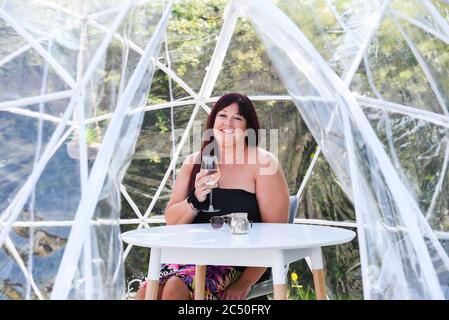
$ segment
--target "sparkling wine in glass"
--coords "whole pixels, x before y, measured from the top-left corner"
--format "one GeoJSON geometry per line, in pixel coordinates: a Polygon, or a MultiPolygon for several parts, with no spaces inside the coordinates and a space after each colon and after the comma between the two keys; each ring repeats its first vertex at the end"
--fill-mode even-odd
{"type": "MultiPolygon", "coordinates": [[[[220,171],[218,163],[218,160],[216,156],[209,156],[207,155],[202,157],[201,169],[207,172],[206,177],[206,183],[210,186],[212,186],[216,184],[219,180],[221,175],[220,176],[220,171]]],[[[220,210],[213,207],[213,202],[212,189],[209,194],[209,198],[210,204],[208,209],[206,210],[201,210],[204,212],[209,212],[211,213],[220,211],[220,210]]]]}

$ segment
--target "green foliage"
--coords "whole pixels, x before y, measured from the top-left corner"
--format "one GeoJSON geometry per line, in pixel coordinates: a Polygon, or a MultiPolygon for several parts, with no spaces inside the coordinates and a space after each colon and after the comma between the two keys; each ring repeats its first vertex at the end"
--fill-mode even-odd
{"type": "MultiPolygon", "coordinates": [[[[98,126],[94,127],[85,127],[85,134],[86,144],[90,145],[94,144],[98,144],[101,143],[102,137],[100,128],[98,126]]],[[[71,135],[69,139],[72,143],[79,143],[79,134],[77,130],[74,130],[71,135]]]]}
{"type": "Polygon", "coordinates": [[[291,272],[290,276],[290,280],[291,280],[288,292],[288,299],[291,300],[316,300],[316,296],[314,290],[309,287],[302,284],[298,274],[295,272],[291,272]]]}
{"type": "Polygon", "coordinates": [[[156,114],[157,121],[156,121],[155,125],[161,133],[165,133],[169,131],[169,126],[168,128],[169,123],[168,120],[170,119],[167,119],[163,111],[157,111],[156,114]]]}
{"type": "Polygon", "coordinates": [[[95,129],[90,128],[86,128],[86,142],[87,144],[91,144],[95,142],[101,141],[100,135],[99,135],[97,130],[95,129]]]}
{"type": "Polygon", "coordinates": [[[146,150],[144,154],[149,160],[150,163],[154,162],[155,163],[160,163],[161,161],[161,159],[159,155],[153,151],[146,150]]]}

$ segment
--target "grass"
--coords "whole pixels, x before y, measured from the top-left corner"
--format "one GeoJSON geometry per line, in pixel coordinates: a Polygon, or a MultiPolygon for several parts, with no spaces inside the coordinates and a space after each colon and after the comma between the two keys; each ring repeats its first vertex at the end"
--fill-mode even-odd
{"type": "Polygon", "coordinates": [[[316,296],[315,291],[307,286],[302,285],[300,282],[299,276],[296,272],[292,272],[290,276],[291,276],[291,284],[287,295],[289,300],[315,300],[316,296]]]}

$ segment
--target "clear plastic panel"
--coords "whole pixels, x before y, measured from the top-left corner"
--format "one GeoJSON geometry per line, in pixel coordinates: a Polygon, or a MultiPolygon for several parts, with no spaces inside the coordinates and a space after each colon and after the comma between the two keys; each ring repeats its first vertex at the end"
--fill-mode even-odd
{"type": "MultiPolygon", "coordinates": [[[[0,66],[0,84],[2,91],[0,94],[0,102],[11,102],[15,100],[49,94],[71,89],[70,87],[58,73],[33,49],[29,49],[6,63],[0,66]]],[[[27,103],[18,103],[13,107],[19,107],[27,103]]]]}
{"type": "MultiPolygon", "coordinates": [[[[169,53],[170,65],[174,72],[180,77],[197,93],[199,92],[208,66],[212,56],[222,24],[222,18],[225,5],[228,1],[224,0],[205,1],[185,0],[174,5],[172,16],[169,23],[167,31],[167,48],[169,53]]],[[[166,52],[160,57],[166,60],[166,52]]],[[[176,95],[181,95],[186,93],[184,91],[180,94],[176,92],[176,95]]]]}
{"type": "Polygon", "coordinates": [[[391,14],[397,18],[418,25],[422,25],[430,31],[440,34],[447,36],[447,31],[444,21],[449,22],[447,11],[448,9],[448,4],[438,0],[430,0],[420,1],[416,0],[406,1],[394,0],[391,4],[391,14]]]}
{"type": "MultiPolygon", "coordinates": [[[[363,215],[365,226],[364,231],[367,243],[371,243],[376,246],[376,250],[370,250],[368,256],[370,283],[367,284],[370,289],[370,298],[377,299],[389,298],[428,299],[434,299],[432,295],[442,290],[440,298],[444,297],[443,289],[447,284],[447,253],[438,241],[439,234],[433,230],[420,211],[412,215],[410,210],[404,211],[396,204],[397,190],[391,190],[382,187],[388,179],[379,172],[379,164],[369,152],[363,152],[356,155],[368,164],[361,173],[367,180],[367,184],[360,186],[365,190],[365,201],[359,203],[362,210],[372,210],[370,215],[363,215]],[[374,198],[375,202],[366,200],[370,193],[374,198]],[[376,202],[376,207],[367,208],[370,202],[371,206],[376,202]],[[436,273],[429,273],[428,269],[433,271],[436,273]],[[396,281],[393,286],[392,278],[396,281]],[[370,192],[368,185],[372,185],[370,192]],[[419,256],[415,253],[419,250],[419,256]],[[429,276],[435,277],[429,280],[429,276]]],[[[358,140],[358,147],[362,151],[361,141],[358,140]]],[[[407,205],[402,201],[400,205],[407,205]]],[[[413,190],[407,189],[412,194],[413,190]]]]}
{"type": "Polygon", "coordinates": [[[58,266],[62,256],[62,249],[66,243],[70,231],[68,227],[15,227],[13,231],[9,234],[11,240],[0,252],[0,263],[1,267],[0,278],[0,293],[3,299],[40,299],[38,298],[48,299],[50,296],[54,275],[57,271],[58,266]],[[38,292],[29,284],[25,274],[32,270],[33,283],[38,292]],[[29,248],[34,248],[30,252],[29,248]]]}
{"type": "Polygon", "coordinates": [[[2,150],[0,154],[0,172],[2,176],[0,187],[0,211],[4,211],[11,202],[17,192],[23,185],[33,169],[33,164],[35,161],[36,153],[40,154],[46,147],[49,139],[55,129],[55,124],[44,121],[39,122],[37,119],[9,112],[0,111],[0,131],[2,135],[2,139],[0,139],[0,149],[2,150]]]}
{"type": "Polygon", "coordinates": [[[366,114],[391,159],[398,173],[403,176],[403,180],[408,182],[409,188],[416,197],[423,213],[428,219],[432,216],[445,220],[447,219],[447,212],[435,210],[436,203],[445,195],[444,183],[447,172],[447,167],[449,159],[448,140],[448,129],[437,126],[425,121],[402,115],[397,114],[382,110],[369,108],[363,108],[366,114]]]}
{"type": "Polygon", "coordinates": [[[11,34],[12,39],[18,35],[31,44],[34,48],[23,52],[1,66],[4,70],[9,65],[10,88],[2,83],[2,92],[9,92],[11,96],[1,99],[13,103],[13,109],[6,103],[2,105],[1,133],[6,139],[1,140],[6,154],[1,153],[2,168],[10,178],[2,181],[0,192],[2,199],[1,240],[15,261],[2,256],[2,260],[12,273],[2,273],[2,298],[11,297],[6,286],[19,268],[32,273],[33,280],[23,279],[18,298],[36,299],[62,297],[72,299],[121,299],[125,292],[122,242],[118,239],[121,195],[120,185],[132,155],[143,118],[142,108],[145,107],[154,70],[151,59],[158,56],[168,15],[161,19],[165,7],[163,1],[151,3],[143,15],[141,3],[126,14],[124,3],[107,1],[68,3],[63,7],[61,1],[26,3],[4,2],[1,17],[17,31],[11,34]],[[135,37],[137,32],[140,43],[148,47],[145,64],[137,67],[138,58],[130,64],[118,32],[125,33],[128,39],[135,37]],[[58,239],[57,255],[51,260],[42,261],[42,252],[51,250],[51,238],[58,239]],[[79,206],[94,201],[92,217],[81,217],[79,206]],[[87,177],[94,181],[104,181],[96,190],[82,194],[89,186],[87,177]],[[51,228],[65,226],[65,233],[56,235],[38,228],[51,228]],[[104,40],[111,28],[117,28],[110,42],[104,40]],[[33,243],[43,242],[37,253],[31,250],[33,243]],[[147,31],[142,34],[132,28],[138,25],[147,31]],[[89,226],[80,233],[80,219],[86,219],[82,226],[89,226]],[[45,286],[45,294],[39,294],[39,285],[45,286]],[[77,84],[82,88],[76,91],[68,91],[77,84]],[[65,100],[56,97],[63,91],[65,100]],[[98,199],[91,199],[98,189],[98,199]],[[86,13],[91,14],[85,19],[80,19],[86,13]],[[15,100],[32,97],[24,102],[15,100]],[[14,158],[13,167],[7,163],[14,158]],[[14,237],[13,242],[9,242],[9,235],[14,237]],[[15,235],[15,230],[21,230],[19,235],[15,235]],[[128,65],[130,73],[124,72],[128,65]],[[105,167],[107,172],[99,173],[105,167]],[[62,116],[66,122],[62,125],[62,116]]]}
{"type": "MultiPolygon", "coordinates": [[[[170,107],[158,110],[150,111],[146,112],[145,118],[137,144],[135,154],[133,155],[132,162],[125,176],[124,183],[131,197],[136,203],[142,214],[145,213],[157,190],[167,170],[171,160],[172,152],[172,136],[170,118],[170,107]]],[[[192,113],[193,106],[174,107],[173,114],[175,129],[176,146],[180,142],[186,126],[192,113]]],[[[170,175],[169,179],[150,215],[159,215],[163,213],[171,191],[172,180],[170,175]]],[[[191,138],[188,138],[179,159],[178,164],[183,162],[183,155],[193,152],[192,147],[191,138]]]]}
{"type": "Polygon", "coordinates": [[[448,46],[441,42],[435,43],[435,39],[431,35],[426,35],[423,31],[410,26],[404,28],[392,18],[388,17],[383,20],[365,53],[363,62],[355,76],[350,89],[359,94],[373,97],[438,113],[446,113],[448,85],[446,79],[441,79],[437,70],[441,70],[447,67],[448,63],[444,55],[448,46]],[[442,54],[442,59],[428,58],[442,54]],[[423,46],[427,47],[421,52],[423,46]]]}
{"type": "Polygon", "coordinates": [[[278,6],[301,30],[313,44],[316,49],[334,70],[338,74],[344,78],[363,42],[372,24],[372,20],[378,12],[379,8],[379,2],[375,1],[334,1],[328,0],[310,1],[299,1],[301,0],[287,1],[281,0],[275,2],[278,6]]]}
{"type": "Polygon", "coordinates": [[[5,36],[0,39],[0,58],[1,64],[5,63],[22,50],[25,50],[28,46],[25,40],[18,35],[16,31],[3,20],[0,20],[0,32],[5,35],[5,36]]]}
{"type": "Polygon", "coordinates": [[[286,91],[263,46],[255,33],[251,24],[246,18],[239,18],[237,23],[217,80],[213,93],[214,96],[220,96],[228,92],[240,92],[247,95],[285,95],[286,91]]]}
{"type": "Polygon", "coordinates": [[[53,67],[57,64],[62,68],[58,72],[66,74],[67,78],[75,79],[76,75],[76,70],[77,52],[80,47],[80,30],[81,24],[78,11],[78,4],[71,3],[66,5],[52,1],[44,3],[34,2],[29,2],[5,1],[4,8],[4,13],[13,22],[12,26],[15,30],[22,38],[27,40],[28,44],[34,47],[39,46],[41,50],[48,52],[50,58],[54,58],[53,67]],[[30,43],[30,39],[36,43],[30,43]]]}
{"type": "MultiPolygon", "coordinates": [[[[298,218],[323,220],[343,222],[355,223],[356,217],[353,205],[341,187],[338,180],[335,175],[324,156],[320,155],[305,188],[300,200],[298,212],[298,218]]],[[[312,157],[316,154],[312,153],[309,157],[312,157]]]]}
{"type": "Polygon", "coordinates": [[[258,34],[263,40],[273,61],[297,107],[337,176],[345,191],[354,201],[357,215],[365,298],[371,299],[408,298],[414,299],[427,298],[444,298],[439,277],[449,270],[449,261],[447,253],[443,250],[430,226],[425,220],[407,183],[395,170],[376,135],[362,111],[343,83],[332,71],[301,32],[279,11],[268,2],[260,1],[257,6],[249,1],[243,1],[245,12],[251,19],[256,28],[258,34]],[[439,268],[435,269],[434,261],[440,262],[439,268]]]}

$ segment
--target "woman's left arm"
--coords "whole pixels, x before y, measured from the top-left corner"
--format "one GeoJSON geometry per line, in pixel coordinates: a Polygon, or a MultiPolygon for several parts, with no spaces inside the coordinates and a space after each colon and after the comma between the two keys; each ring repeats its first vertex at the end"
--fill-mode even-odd
{"type": "Polygon", "coordinates": [[[289,199],[289,192],[286,180],[280,164],[277,158],[270,153],[264,151],[259,157],[258,172],[256,176],[256,195],[261,216],[262,222],[273,223],[288,223],[289,199]]]}
{"type": "MultiPolygon", "coordinates": [[[[256,195],[262,220],[263,222],[278,223],[288,223],[289,197],[288,188],[284,174],[278,160],[272,154],[264,152],[260,157],[260,164],[255,168],[259,171],[256,174],[256,195]],[[268,165],[270,169],[264,170],[268,165]]],[[[251,288],[261,277],[267,268],[263,267],[246,267],[240,277],[229,286],[224,294],[223,299],[228,300],[241,300],[245,299],[251,288]]]]}

